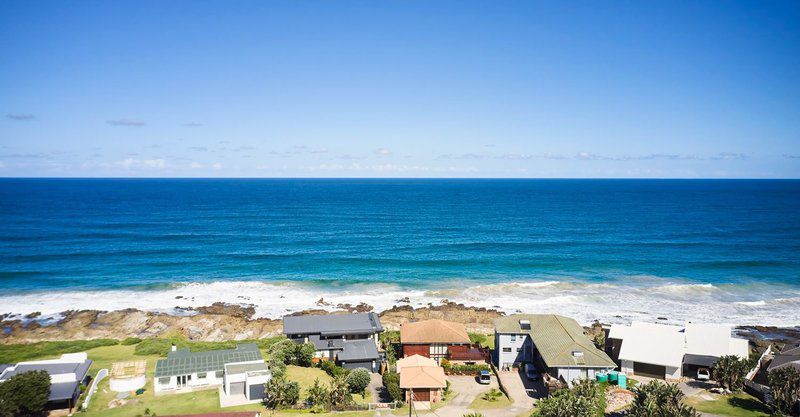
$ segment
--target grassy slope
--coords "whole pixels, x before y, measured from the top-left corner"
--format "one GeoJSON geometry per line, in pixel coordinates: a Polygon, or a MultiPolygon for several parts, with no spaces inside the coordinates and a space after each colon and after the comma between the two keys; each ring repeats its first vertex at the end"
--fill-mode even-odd
{"type": "Polygon", "coordinates": [[[685,400],[686,404],[693,406],[699,411],[723,416],[736,417],[765,417],[770,415],[769,410],[765,407],[755,398],[745,393],[741,393],[728,396],[716,396],[715,400],[708,401],[697,397],[692,397],[685,400]]]}

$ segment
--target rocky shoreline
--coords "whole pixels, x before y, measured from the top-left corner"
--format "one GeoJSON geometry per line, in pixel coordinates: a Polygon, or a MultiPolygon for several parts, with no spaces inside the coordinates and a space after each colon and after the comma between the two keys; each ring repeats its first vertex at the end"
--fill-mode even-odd
{"type": "MultiPolygon", "coordinates": [[[[0,315],[0,344],[12,344],[51,341],[79,340],[104,338],[121,339],[129,337],[147,338],[179,335],[190,340],[213,341],[256,339],[280,334],[282,329],[281,319],[254,318],[255,306],[215,303],[209,306],[190,308],[176,306],[172,314],[131,309],[111,311],[86,310],[66,311],[56,320],[46,320],[36,313],[22,317],[8,314],[0,315]]],[[[499,310],[466,306],[443,299],[441,304],[414,308],[409,305],[394,306],[379,313],[382,322],[387,329],[398,329],[400,324],[408,321],[435,318],[463,323],[470,332],[492,333],[494,320],[505,314],[499,310]]],[[[761,326],[742,326],[735,329],[739,335],[750,340],[753,347],[758,351],[765,349],[767,345],[772,344],[779,348],[788,343],[800,343],[800,326],[788,328],[761,326]]],[[[315,304],[315,308],[297,312],[291,314],[335,314],[374,311],[373,307],[363,303],[357,305],[343,304],[333,305],[320,298],[315,304]]],[[[602,331],[601,323],[596,322],[586,328],[586,333],[592,336],[602,331]]]]}

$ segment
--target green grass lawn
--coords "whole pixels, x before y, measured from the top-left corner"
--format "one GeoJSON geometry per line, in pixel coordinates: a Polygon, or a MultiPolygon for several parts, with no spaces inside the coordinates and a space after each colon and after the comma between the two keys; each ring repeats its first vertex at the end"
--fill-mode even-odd
{"type": "MultiPolygon", "coordinates": [[[[482,393],[476,397],[470,405],[469,409],[479,410],[486,409],[504,408],[510,406],[513,402],[507,396],[503,394],[497,397],[495,401],[488,401],[482,397],[486,393],[482,393]]],[[[486,391],[487,394],[489,391],[486,391]]]]}
{"type": "MultiPolygon", "coordinates": [[[[326,386],[332,381],[332,377],[331,377],[321,369],[317,368],[308,368],[291,365],[287,366],[287,379],[298,382],[300,384],[301,392],[300,397],[302,402],[307,396],[309,390],[313,385],[315,380],[319,379],[320,383],[326,386]]],[[[366,403],[373,402],[372,393],[368,390],[367,395],[355,394],[352,396],[354,401],[361,404],[366,403]]]]}
{"type": "Polygon", "coordinates": [[[696,396],[688,398],[684,400],[686,404],[694,407],[699,411],[723,416],[738,417],[765,417],[770,415],[769,410],[759,401],[750,395],[743,393],[725,396],[710,394],[716,399],[712,400],[705,400],[696,396]]]}

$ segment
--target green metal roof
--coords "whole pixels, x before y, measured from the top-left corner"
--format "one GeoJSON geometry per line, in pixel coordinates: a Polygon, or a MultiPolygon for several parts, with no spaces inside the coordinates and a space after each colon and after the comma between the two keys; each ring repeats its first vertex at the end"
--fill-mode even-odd
{"type": "Polygon", "coordinates": [[[230,374],[239,374],[248,372],[259,371],[264,371],[268,370],[267,365],[263,362],[256,362],[252,363],[232,364],[225,367],[226,372],[230,374]]]}
{"type": "Polygon", "coordinates": [[[539,314],[530,315],[518,314],[498,318],[495,322],[495,329],[496,333],[515,334],[528,334],[548,367],[569,367],[614,368],[617,366],[606,353],[596,348],[593,343],[583,332],[583,328],[573,319],[557,315],[539,314]],[[523,329],[519,320],[526,320],[530,322],[530,329],[523,329]]]}
{"type": "Polygon", "coordinates": [[[167,358],[157,361],[155,375],[157,377],[166,377],[180,375],[185,375],[198,372],[207,372],[220,371],[224,370],[224,366],[229,363],[250,361],[263,360],[257,345],[253,344],[240,344],[234,349],[218,350],[198,352],[191,352],[187,349],[183,349],[175,351],[169,353],[167,358]]]}

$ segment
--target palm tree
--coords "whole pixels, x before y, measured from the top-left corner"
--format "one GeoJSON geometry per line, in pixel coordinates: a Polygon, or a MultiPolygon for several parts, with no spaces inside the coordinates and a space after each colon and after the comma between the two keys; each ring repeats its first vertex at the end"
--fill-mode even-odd
{"type": "Polygon", "coordinates": [[[727,355],[721,357],[712,365],[711,370],[712,377],[723,389],[734,392],[739,391],[743,388],[744,378],[748,369],[748,361],[735,355],[727,355]]]}
{"type": "Polygon", "coordinates": [[[800,398],[800,372],[791,366],[775,369],[769,372],[768,379],[769,385],[772,391],[773,401],[774,408],[783,413],[789,415],[797,409],[800,398]]]}

